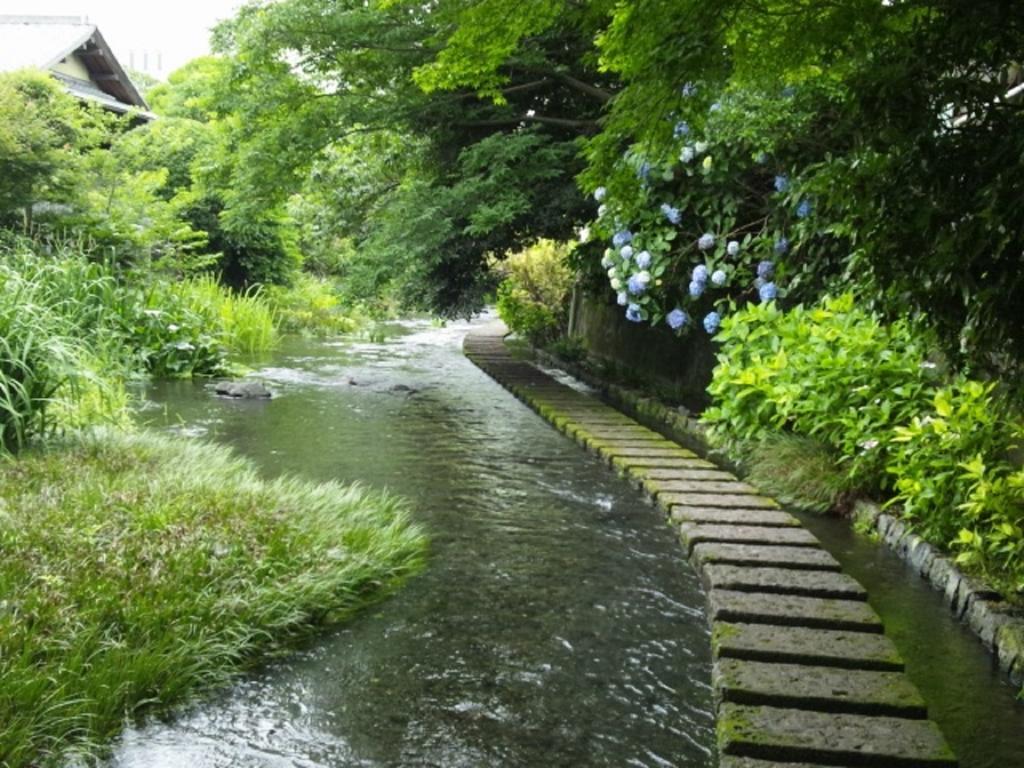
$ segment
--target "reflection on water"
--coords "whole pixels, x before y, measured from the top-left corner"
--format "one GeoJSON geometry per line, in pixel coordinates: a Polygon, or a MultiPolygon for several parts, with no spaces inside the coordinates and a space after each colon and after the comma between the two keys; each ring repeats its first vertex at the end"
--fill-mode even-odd
{"type": "Polygon", "coordinates": [[[145,412],[160,428],[230,444],[255,460],[266,473],[292,472],[309,478],[364,482],[406,495],[432,540],[430,567],[401,592],[315,643],[242,679],[232,688],[163,722],[150,722],[126,732],[110,764],[118,768],[339,766],[713,766],[709,644],[701,589],[661,517],[609,471],[549,427],[461,356],[464,323],[442,329],[408,322],[381,344],[291,341],[259,371],[277,395],[271,402],[240,402],[215,399],[209,386],[184,382],[163,384],[147,394],[159,407],[145,412]]]}

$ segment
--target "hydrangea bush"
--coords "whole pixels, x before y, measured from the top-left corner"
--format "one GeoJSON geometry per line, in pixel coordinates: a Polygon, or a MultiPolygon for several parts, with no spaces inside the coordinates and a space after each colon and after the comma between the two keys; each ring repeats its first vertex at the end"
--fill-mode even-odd
{"type": "Polygon", "coordinates": [[[693,82],[679,87],[674,110],[665,116],[663,131],[653,139],[631,146],[594,189],[596,219],[587,230],[606,245],[600,256],[600,266],[626,317],[633,322],[664,323],[679,334],[701,327],[715,334],[722,317],[747,302],[770,302],[785,298],[792,287],[800,289],[799,264],[805,253],[814,253],[815,239],[826,235],[809,196],[791,170],[793,147],[785,142],[810,114],[793,107],[793,97],[780,94],[722,94],[709,105],[699,96],[711,90],[693,82]]]}

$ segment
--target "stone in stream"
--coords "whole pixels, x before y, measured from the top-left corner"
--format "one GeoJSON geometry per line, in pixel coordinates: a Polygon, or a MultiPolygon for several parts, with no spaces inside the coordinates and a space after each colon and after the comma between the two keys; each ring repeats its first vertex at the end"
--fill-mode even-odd
{"type": "Polygon", "coordinates": [[[761,491],[748,484],[732,478],[724,480],[651,480],[648,485],[651,492],[657,495],[672,493],[680,493],[697,494],[712,493],[750,495],[759,495],[761,491]]]}
{"type": "Polygon", "coordinates": [[[680,536],[688,551],[692,551],[697,544],[714,542],[742,544],[761,544],[779,546],[806,547],[820,547],[820,543],[814,535],[802,527],[774,527],[747,525],[721,525],[685,522],[680,525],[680,536]]]}
{"type": "Polygon", "coordinates": [[[883,629],[881,620],[869,605],[864,601],[759,593],[751,593],[717,588],[709,593],[710,615],[712,621],[725,621],[733,623],[748,623],[881,633],[883,629]]]}
{"type": "Polygon", "coordinates": [[[669,509],[672,505],[708,507],[752,508],[778,509],[780,505],[771,498],[755,495],[698,493],[684,493],[666,492],[658,495],[658,502],[669,509]]]}
{"type": "Polygon", "coordinates": [[[924,720],[927,715],[926,705],[920,693],[903,672],[841,669],[793,664],[784,664],[724,658],[714,664],[713,685],[717,701],[739,704],[761,705],[829,712],[840,712],[890,716],[924,720]]]}
{"type": "Polygon", "coordinates": [[[226,397],[238,399],[266,399],[271,398],[272,394],[266,387],[257,381],[248,380],[246,381],[228,381],[218,382],[215,386],[215,390],[216,394],[226,397]]]}
{"type": "Polygon", "coordinates": [[[815,712],[774,707],[727,704],[719,709],[718,742],[723,754],[789,762],[816,762],[840,766],[877,766],[883,768],[954,768],[958,763],[935,723],[925,720],[815,712]]]}
{"type": "Polygon", "coordinates": [[[739,565],[758,565],[773,566],[797,570],[819,570],[840,571],[841,567],[837,560],[825,550],[806,547],[751,545],[714,542],[696,544],[690,555],[700,567],[710,563],[723,563],[739,565]]]}
{"type": "Polygon", "coordinates": [[[787,762],[781,763],[774,761],[767,761],[750,758],[739,757],[723,755],[718,763],[718,768],[829,768],[818,764],[814,764],[802,762],[798,763],[787,762]]]}
{"type": "Polygon", "coordinates": [[[846,574],[837,572],[797,571],[779,568],[724,565],[708,565],[703,568],[702,576],[709,589],[725,589],[739,591],[799,595],[810,597],[832,598],[854,600],[867,600],[867,592],[856,580],[846,574]]]}
{"type": "Polygon", "coordinates": [[[889,638],[880,634],[757,624],[717,622],[712,631],[712,650],[715,658],[732,658],[783,663],[794,663],[850,669],[899,671],[904,669],[904,663],[895,646],[889,638]]]}
{"type": "Polygon", "coordinates": [[[800,522],[790,514],[781,510],[764,510],[673,506],[670,515],[672,521],[678,523],[703,523],[723,525],[735,525],[800,528],[800,522]]]}

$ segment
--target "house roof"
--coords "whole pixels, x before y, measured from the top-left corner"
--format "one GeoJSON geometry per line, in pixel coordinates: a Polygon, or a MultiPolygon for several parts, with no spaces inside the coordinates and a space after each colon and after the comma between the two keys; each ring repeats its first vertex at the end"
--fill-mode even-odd
{"type": "Polygon", "coordinates": [[[135,108],[145,111],[149,107],[116,58],[97,27],[76,17],[62,16],[22,16],[0,15],[0,71],[10,71],[23,68],[37,68],[50,71],[67,87],[69,92],[82,99],[97,102],[110,109],[122,112],[135,108]],[[73,53],[78,57],[89,72],[90,77],[88,81],[51,70],[73,53]]]}

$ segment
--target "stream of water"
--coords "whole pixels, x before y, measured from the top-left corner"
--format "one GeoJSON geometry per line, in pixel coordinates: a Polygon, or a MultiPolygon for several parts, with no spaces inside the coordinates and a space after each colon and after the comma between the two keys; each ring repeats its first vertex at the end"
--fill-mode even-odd
{"type": "Polygon", "coordinates": [[[185,382],[159,384],[147,393],[153,405],[143,414],[158,428],[228,444],[257,462],[264,474],[292,473],[314,480],[357,481],[405,495],[432,541],[428,567],[395,596],[292,654],[243,677],[232,687],[181,711],[129,728],[117,744],[110,768],[226,768],[435,766],[442,768],[517,766],[544,768],[714,766],[709,642],[702,589],[662,516],[598,461],[551,428],[465,359],[460,351],[466,324],[401,323],[381,343],[290,341],[258,370],[277,396],[269,402],[236,402],[215,398],[208,384],[185,382]]]}

